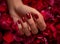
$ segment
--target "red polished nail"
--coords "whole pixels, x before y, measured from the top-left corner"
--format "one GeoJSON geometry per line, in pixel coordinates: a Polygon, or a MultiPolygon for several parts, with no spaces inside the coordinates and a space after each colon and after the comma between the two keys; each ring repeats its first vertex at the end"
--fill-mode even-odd
{"type": "Polygon", "coordinates": [[[22,21],[25,22],[26,22],[26,21],[25,17],[22,17],[22,21]]]}
{"type": "Polygon", "coordinates": [[[21,21],[20,20],[17,21],[20,25],[21,21]]]}
{"type": "Polygon", "coordinates": [[[29,13],[25,15],[27,16],[26,17],[29,19],[31,18],[31,14],[29,13]]]}
{"type": "Polygon", "coordinates": [[[36,13],[34,16],[37,20],[39,17],[36,13]]]}

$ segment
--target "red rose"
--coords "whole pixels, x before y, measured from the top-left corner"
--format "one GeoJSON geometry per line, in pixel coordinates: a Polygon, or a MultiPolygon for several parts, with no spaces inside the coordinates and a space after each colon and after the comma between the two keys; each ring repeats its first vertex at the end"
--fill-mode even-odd
{"type": "Polygon", "coordinates": [[[0,4],[0,12],[6,12],[6,10],[7,8],[5,3],[1,3],[3,4],[0,4]]]}
{"type": "Polygon", "coordinates": [[[10,25],[12,24],[12,20],[11,20],[10,16],[5,13],[1,15],[0,20],[0,25],[2,29],[9,30],[11,29],[10,25]]]}
{"type": "Polygon", "coordinates": [[[14,39],[14,35],[12,33],[8,32],[9,33],[5,33],[3,37],[4,40],[8,43],[12,42],[14,39]]]}
{"type": "Polygon", "coordinates": [[[60,29],[60,24],[57,24],[56,27],[59,31],[60,29]]]}

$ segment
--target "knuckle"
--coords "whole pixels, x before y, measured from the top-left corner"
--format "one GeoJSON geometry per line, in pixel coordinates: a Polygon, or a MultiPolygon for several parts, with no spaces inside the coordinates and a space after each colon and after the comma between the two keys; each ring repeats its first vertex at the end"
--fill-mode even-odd
{"type": "Polygon", "coordinates": [[[18,24],[18,28],[21,29],[22,29],[22,28],[21,24],[18,24]]]}
{"type": "Polygon", "coordinates": [[[30,26],[34,26],[34,23],[30,23],[30,26]]]}
{"type": "Polygon", "coordinates": [[[24,29],[27,29],[28,27],[29,26],[24,26],[24,29]]]}

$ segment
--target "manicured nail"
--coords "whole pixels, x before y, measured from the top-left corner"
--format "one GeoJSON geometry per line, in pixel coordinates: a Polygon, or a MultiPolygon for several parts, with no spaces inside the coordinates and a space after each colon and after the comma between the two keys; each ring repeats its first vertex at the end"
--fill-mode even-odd
{"type": "Polygon", "coordinates": [[[27,16],[26,17],[29,19],[31,18],[31,14],[29,13],[25,15],[27,16]]]}
{"type": "Polygon", "coordinates": [[[37,20],[39,17],[36,13],[34,16],[37,20]]]}
{"type": "Polygon", "coordinates": [[[25,17],[22,17],[22,21],[25,22],[26,22],[26,21],[25,17]]]}
{"type": "Polygon", "coordinates": [[[17,21],[20,25],[21,21],[20,20],[17,21]]]}

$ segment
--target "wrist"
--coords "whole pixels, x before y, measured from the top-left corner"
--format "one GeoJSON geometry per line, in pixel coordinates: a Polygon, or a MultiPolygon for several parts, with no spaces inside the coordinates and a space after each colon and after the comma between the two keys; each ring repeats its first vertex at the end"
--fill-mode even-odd
{"type": "Polygon", "coordinates": [[[11,7],[18,6],[19,4],[19,6],[23,5],[22,1],[20,0],[7,0],[8,7],[10,8],[11,7]]]}

